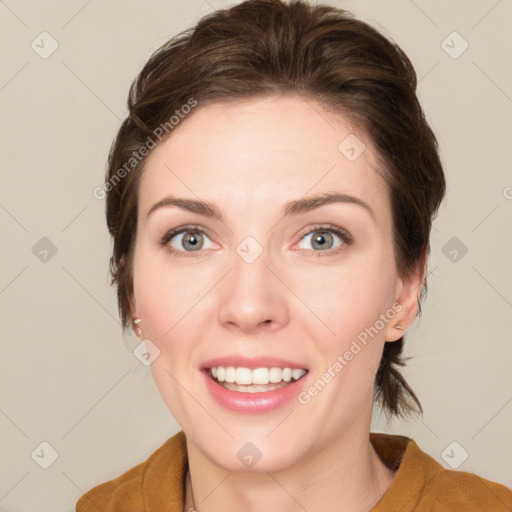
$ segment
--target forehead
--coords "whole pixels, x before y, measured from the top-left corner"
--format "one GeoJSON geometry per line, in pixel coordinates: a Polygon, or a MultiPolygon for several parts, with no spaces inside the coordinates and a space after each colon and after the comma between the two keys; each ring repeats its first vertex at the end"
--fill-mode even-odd
{"type": "Polygon", "coordinates": [[[174,129],[170,137],[154,149],[146,159],[140,187],[139,206],[142,212],[147,212],[152,205],[167,194],[210,200],[221,204],[222,209],[227,211],[232,207],[234,213],[243,204],[246,214],[252,205],[271,209],[273,200],[278,204],[310,194],[337,191],[356,196],[371,204],[381,215],[388,208],[386,184],[377,171],[378,162],[372,146],[365,134],[355,130],[343,116],[327,111],[314,101],[294,95],[267,97],[235,102],[215,103],[195,109],[174,129]]]}

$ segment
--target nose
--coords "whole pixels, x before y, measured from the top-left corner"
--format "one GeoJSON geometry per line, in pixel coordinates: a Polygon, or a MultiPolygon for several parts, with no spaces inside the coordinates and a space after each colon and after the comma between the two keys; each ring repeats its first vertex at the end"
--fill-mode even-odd
{"type": "Polygon", "coordinates": [[[290,293],[279,277],[275,269],[271,268],[264,252],[255,261],[249,262],[235,252],[233,258],[233,264],[229,273],[222,281],[218,289],[218,320],[224,326],[234,330],[238,330],[244,334],[249,334],[264,330],[277,330],[287,323],[289,319],[288,301],[290,293]]]}

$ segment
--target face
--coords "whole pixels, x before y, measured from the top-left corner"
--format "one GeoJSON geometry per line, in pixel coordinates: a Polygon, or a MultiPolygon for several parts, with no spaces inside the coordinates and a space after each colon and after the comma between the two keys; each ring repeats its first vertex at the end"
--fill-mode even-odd
{"type": "Polygon", "coordinates": [[[150,368],[166,404],[193,444],[214,463],[232,471],[243,468],[245,451],[263,454],[253,470],[278,471],[331,446],[343,433],[360,432],[367,437],[371,415],[373,384],[385,341],[393,337],[390,327],[400,317],[398,302],[405,286],[397,274],[393,252],[391,207],[386,184],[376,170],[377,160],[369,140],[361,132],[356,135],[365,146],[354,146],[354,132],[343,117],[325,111],[315,102],[295,96],[278,96],[199,107],[177,127],[169,139],[155,148],[148,157],[140,186],[134,269],[133,315],[141,318],[142,335],[160,352],[150,368]],[[305,199],[339,193],[342,201],[312,202],[305,199]],[[209,208],[192,206],[193,201],[207,201],[209,208]],[[176,197],[190,202],[172,203],[176,197]]]}

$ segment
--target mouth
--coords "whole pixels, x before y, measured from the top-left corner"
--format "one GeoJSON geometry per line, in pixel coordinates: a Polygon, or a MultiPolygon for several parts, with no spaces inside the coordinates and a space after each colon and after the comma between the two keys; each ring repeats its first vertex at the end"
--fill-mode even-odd
{"type": "Polygon", "coordinates": [[[254,356],[244,356],[237,354],[232,354],[219,357],[205,361],[201,369],[204,384],[209,396],[221,407],[237,413],[258,414],[268,413],[281,408],[293,401],[307,384],[310,371],[303,363],[268,355],[254,356]]]}
{"type": "Polygon", "coordinates": [[[261,367],[252,369],[247,367],[219,366],[204,369],[209,378],[227,390],[242,393],[264,393],[289,386],[301,379],[308,373],[308,369],[304,369],[285,367],[261,367]]]}

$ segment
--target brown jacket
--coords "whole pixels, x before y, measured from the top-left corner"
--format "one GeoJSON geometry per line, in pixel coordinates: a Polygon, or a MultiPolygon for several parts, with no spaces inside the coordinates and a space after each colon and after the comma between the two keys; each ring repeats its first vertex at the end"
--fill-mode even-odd
{"type": "MultiPolygon", "coordinates": [[[[512,490],[505,486],[488,480],[469,472],[448,470],[419,448],[413,439],[402,436],[371,432],[370,439],[377,453],[388,466],[398,471],[391,485],[371,512],[512,512],[512,490]]],[[[187,462],[186,437],[181,431],[169,439],[144,462],[134,467],[115,479],[96,486],[79,499],[76,506],[76,512],[183,512],[185,481],[187,462]]]]}

